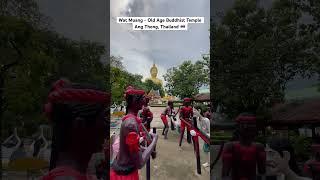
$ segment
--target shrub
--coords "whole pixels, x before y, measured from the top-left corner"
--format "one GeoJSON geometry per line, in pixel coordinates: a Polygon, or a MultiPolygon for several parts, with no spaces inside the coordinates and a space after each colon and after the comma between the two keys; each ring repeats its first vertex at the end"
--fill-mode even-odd
{"type": "Polygon", "coordinates": [[[304,161],[308,160],[311,154],[311,149],[310,149],[312,141],[312,139],[307,137],[296,135],[290,135],[289,138],[290,142],[291,142],[293,147],[295,150],[295,155],[296,155],[298,160],[304,161]]]}
{"type": "Polygon", "coordinates": [[[112,116],[115,117],[122,117],[126,114],[124,112],[120,111],[116,112],[113,112],[112,116]]]}

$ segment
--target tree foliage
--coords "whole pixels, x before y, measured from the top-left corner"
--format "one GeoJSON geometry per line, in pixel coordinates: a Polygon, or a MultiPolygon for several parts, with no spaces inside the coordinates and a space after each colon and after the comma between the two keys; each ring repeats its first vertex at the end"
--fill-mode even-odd
{"type": "MultiPolygon", "coordinates": [[[[302,12],[311,16],[313,21],[312,23],[302,23],[300,26],[300,30],[301,28],[300,34],[303,39],[304,36],[308,36],[313,40],[309,42],[313,44],[314,45],[310,49],[311,52],[315,54],[318,58],[314,60],[311,64],[310,71],[315,73],[320,74],[320,59],[319,61],[320,53],[320,2],[315,0],[308,0],[304,1],[300,0],[299,8],[300,8],[302,12]]],[[[319,78],[319,84],[318,89],[320,92],[320,75],[319,78]]]]}
{"type": "Polygon", "coordinates": [[[299,23],[302,13],[299,9],[298,2],[286,0],[278,0],[273,2],[272,8],[268,9],[259,8],[256,0],[237,0],[232,9],[227,12],[220,23],[211,24],[211,52],[212,56],[211,86],[215,101],[225,107],[225,111],[232,117],[243,111],[259,112],[264,110],[271,106],[274,101],[283,101],[286,83],[298,74],[305,75],[310,75],[310,69],[314,63],[319,58],[310,50],[313,49],[312,36],[306,34],[302,37],[300,34],[299,23]]]}
{"type": "Polygon", "coordinates": [[[116,57],[117,56],[111,56],[110,59],[111,66],[110,69],[111,69],[110,76],[111,87],[112,97],[112,102],[116,103],[120,103],[125,100],[124,99],[124,92],[127,86],[132,86],[136,88],[147,90],[146,89],[145,84],[142,82],[143,76],[136,74],[129,73],[124,67],[122,63],[122,59],[124,59],[120,56],[116,57]]]}
{"type": "Polygon", "coordinates": [[[176,67],[170,68],[164,76],[165,81],[167,82],[166,87],[168,89],[168,93],[172,95],[177,96],[181,98],[187,97],[191,97],[199,92],[199,88],[203,86],[204,85],[208,85],[209,77],[208,79],[209,75],[208,69],[206,69],[204,64],[207,62],[203,60],[201,60],[194,63],[190,61],[184,61],[180,66],[176,67]]]}
{"type": "Polygon", "coordinates": [[[74,82],[95,84],[107,89],[109,82],[108,64],[104,58],[105,50],[104,46],[96,42],[84,41],[76,41],[66,38],[55,32],[50,30],[41,23],[35,23],[42,17],[38,10],[37,4],[32,1],[4,1],[0,8],[5,9],[5,13],[0,15],[0,51],[1,55],[0,66],[0,83],[1,111],[0,115],[2,124],[2,131],[1,138],[5,138],[14,127],[24,127],[19,130],[19,134],[29,135],[34,133],[40,123],[48,123],[42,111],[47,96],[53,82],[63,77],[67,78],[74,82]],[[12,3],[22,3],[15,9],[12,5],[12,3]]]}

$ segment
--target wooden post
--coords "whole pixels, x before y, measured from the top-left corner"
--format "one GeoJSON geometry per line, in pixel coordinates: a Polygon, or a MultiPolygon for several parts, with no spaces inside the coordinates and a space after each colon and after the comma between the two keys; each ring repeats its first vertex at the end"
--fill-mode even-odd
{"type": "MultiPolygon", "coordinates": [[[[151,173],[150,166],[150,158],[149,158],[146,164],[146,179],[149,180],[151,179],[151,174],[150,171],[151,173]]],[[[156,128],[153,128],[153,133],[156,134],[156,128]]],[[[155,157],[155,153],[151,153],[154,154],[152,156],[154,160],[155,157]]]]}
{"type": "Polygon", "coordinates": [[[193,136],[192,138],[194,146],[195,155],[196,155],[197,171],[198,174],[201,174],[201,167],[200,158],[199,143],[198,136],[193,136]]]}
{"type": "MultiPolygon", "coordinates": [[[[149,157],[146,164],[146,179],[149,180],[150,180],[150,157],[149,157]]],[[[148,146],[147,142],[146,145],[147,146],[148,146]]]]}
{"type": "MultiPolygon", "coordinates": [[[[154,150],[151,155],[153,160],[154,159],[156,158],[156,145],[154,149],[154,150]]],[[[153,133],[156,134],[156,128],[153,128],[153,133]]]]}

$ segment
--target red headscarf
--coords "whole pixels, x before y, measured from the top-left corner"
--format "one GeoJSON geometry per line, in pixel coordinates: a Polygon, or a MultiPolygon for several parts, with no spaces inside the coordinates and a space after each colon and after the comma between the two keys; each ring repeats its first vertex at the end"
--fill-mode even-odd
{"type": "Polygon", "coordinates": [[[72,86],[70,82],[66,80],[58,80],[54,85],[51,92],[49,94],[47,99],[47,103],[45,104],[44,109],[45,113],[49,119],[51,115],[52,111],[52,104],[57,103],[97,103],[106,104],[109,102],[110,98],[110,94],[107,93],[102,91],[99,91],[91,89],[80,89],[72,88],[72,86]]]}

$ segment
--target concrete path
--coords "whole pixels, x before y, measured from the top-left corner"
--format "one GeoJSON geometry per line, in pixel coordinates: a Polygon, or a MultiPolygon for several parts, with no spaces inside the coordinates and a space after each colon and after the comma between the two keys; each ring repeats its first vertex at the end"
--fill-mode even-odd
{"type": "MultiPolygon", "coordinates": [[[[151,180],[163,180],[167,179],[174,180],[195,180],[193,179],[202,180],[208,180],[210,176],[209,168],[201,167],[202,174],[200,176],[196,175],[196,160],[192,144],[188,144],[185,138],[182,145],[182,150],[179,150],[178,145],[178,141],[179,137],[178,133],[170,130],[168,134],[168,138],[166,141],[162,135],[161,136],[162,131],[158,130],[159,138],[157,145],[157,157],[155,160],[151,159],[151,180]]],[[[203,141],[201,139],[200,143],[201,157],[201,164],[209,161],[209,153],[204,153],[202,150],[203,141]]],[[[141,180],[145,180],[146,178],[145,166],[140,172],[141,180]]]]}
{"type": "MultiPolygon", "coordinates": [[[[219,160],[217,163],[214,167],[212,173],[212,177],[213,175],[214,180],[221,180],[221,171],[222,165],[221,156],[219,160]]],[[[210,148],[210,152],[211,150],[210,156],[211,160],[209,161],[213,162],[217,156],[218,152],[219,152],[220,146],[216,145],[211,145],[210,148]]]]}
{"type": "MultiPolygon", "coordinates": [[[[159,134],[159,139],[157,145],[157,158],[154,160],[151,159],[151,179],[154,180],[170,179],[171,180],[195,180],[193,179],[202,180],[208,180],[210,177],[210,172],[209,167],[205,169],[202,165],[206,162],[209,162],[209,153],[204,153],[202,149],[204,141],[200,138],[200,148],[201,169],[202,173],[199,177],[196,172],[196,160],[193,147],[193,144],[188,144],[184,138],[182,145],[182,150],[179,150],[178,142],[179,140],[179,135],[177,131],[173,131],[170,129],[168,133],[168,140],[163,139],[165,138],[161,135],[162,133],[163,124],[160,116],[165,107],[151,107],[151,110],[153,113],[154,118],[151,124],[151,127],[157,127],[157,134],[159,134]]],[[[140,172],[141,180],[146,180],[146,172],[144,167],[140,172]]]]}
{"type": "Polygon", "coordinates": [[[158,129],[159,128],[163,128],[164,126],[160,117],[161,115],[161,114],[165,108],[166,107],[151,107],[150,109],[153,114],[153,121],[151,123],[151,127],[154,127],[158,129]]]}

